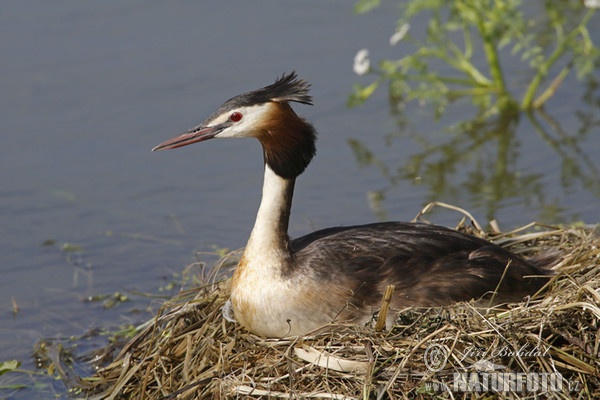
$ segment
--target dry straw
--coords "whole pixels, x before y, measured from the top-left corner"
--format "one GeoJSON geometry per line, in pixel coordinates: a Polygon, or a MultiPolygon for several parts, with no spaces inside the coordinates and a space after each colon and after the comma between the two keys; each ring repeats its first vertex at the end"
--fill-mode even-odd
{"type": "Polygon", "coordinates": [[[396,325],[379,331],[369,326],[331,325],[306,337],[274,340],[257,337],[224,318],[221,312],[229,295],[229,279],[222,279],[227,265],[237,254],[232,254],[214,268],[205,285],[197,289],[193,295],[186,293],[165,304],[157,316],[139,329],[137,335],[123,346],[119,354],[109,363],[99,368],[95,375],[78,381],[85,397],[91,399],[205,399],[218,398],[326,399],[449,398],[600,398],[600,273],[600,240],[592,227],[555,228],[533,224],[510,233],[500,233],[497,224],[492,224],[494,232],[485,234],[469,214],[459,209],[465,216],[457,228],[490,239],[524,255],[533,256],[548,248],[559,250],[562,256],[556,275],[543,291],[521,303],[498,308],[477,308],[474,303],[462,303],[442,308],[400,310],[396,325]],[[498,377],[553,377],[552,386],[544,386],[536,381],[502,383],[498,377]],[[457,374],[477,381],[457,382],[457,374]],[[494,376],[494,382],[483,381],[494,376]]]}

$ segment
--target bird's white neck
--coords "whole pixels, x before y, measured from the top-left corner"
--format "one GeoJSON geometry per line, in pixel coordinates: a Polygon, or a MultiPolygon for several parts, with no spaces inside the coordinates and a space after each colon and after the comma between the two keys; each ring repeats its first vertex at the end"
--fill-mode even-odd
{"type": "Polygon", "coordinates": [[[287,233],[295,178],[287,179],[277,175],[266,163],[262,198],[255,224],[241,259],[232,278],[231,289],[231,302],[236,320],[243,326],[256,334],[268,337],[281,337],[301,334],[305,325],[318,326],[325,324],[334,317],[327,314],[324,319],[320,313],[306,315],[306,288],[298,287],[296,264],[289,248],[289,241],[287,233]]]}
{"type": "Polygon", "coordinates": [[[257,215],[256,220],[243,256],[248,260],[263,260],[261,268],[267,270],[271,267],[282,268],[281,264],[289,260],[289,249],[288,245],[289,239],[287,231],[290,215],[295,179],[286,179],[275,174],[268,164],[265,164],[264,178],[261,203],[257,215]],[[265,256],[269,259],[268,265],[265,256]]]}

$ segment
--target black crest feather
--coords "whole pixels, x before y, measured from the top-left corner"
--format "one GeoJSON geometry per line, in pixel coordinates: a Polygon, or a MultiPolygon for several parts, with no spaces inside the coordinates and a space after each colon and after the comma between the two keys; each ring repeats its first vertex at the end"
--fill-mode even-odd
{"type": "Polygon", "coordinates": [[[291,73],[283,75],[275,81],[277,82],[251,93],[259,98],[264,96],[272,101],[292,101],[310,105],[312,105],[312,98],[309,94],[310,84],[303,80],[298,78],[294,70],[291,73]]]}
{"type": "Polygon", "coordinates": [[[309,94],[310,84],[304,80],[299,79],[295,71],[290,72],[292,73],[284,74],[272,84],[265,87],[236,96],[226,101],[220,108],[219,113],[224,110],[241,106],[248,106],[265,103],[272,101],[277,102],[297,102],[309,105],[312,105],[312,98],[309,94]]]}

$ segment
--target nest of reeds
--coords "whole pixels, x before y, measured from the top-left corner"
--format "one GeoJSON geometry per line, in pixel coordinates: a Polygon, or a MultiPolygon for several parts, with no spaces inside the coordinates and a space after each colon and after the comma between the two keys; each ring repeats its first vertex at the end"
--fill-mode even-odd
{"type": "Polygon", "coordinates": [[[442,308],[400,310],[395,326],[380,331],[371,326],[331,325],[308,337],[284,339],[265,339],[251,334],[223,317],[222,310],[229,296],[229,279],[218,279],[227,264],[226,260],[215,267],[211,278],[191,296],[187,293],[167,303],[154,319],[140,328],[136,336],[124,345],[115,358],[98,369],[95,375],[80,381],[80,387],[89,399],[317,398],[335,399],[429,398],[433,395],[444,398],[511,397],[600,398],[600,239],[592,227],[550,227],[533,224],[509,233],[501,233],[492,223],[492,232],[484,233],[475,220],[463,211],[465,216],[457,228],[486,238],[527,256],[539,254],[543,249],[555,249],[561,253],[556,275],[541,292],[521,303],[486,309],[476,307],[474,303],[461,303],[442,308]]]}

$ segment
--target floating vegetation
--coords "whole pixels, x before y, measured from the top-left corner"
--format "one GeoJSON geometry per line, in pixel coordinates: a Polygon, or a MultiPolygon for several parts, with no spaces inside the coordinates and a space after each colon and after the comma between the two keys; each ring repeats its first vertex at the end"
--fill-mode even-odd
{"type": "Polygon", "coordinates": [[[108,294],[102,294],[92,295],[86,298],[85,301],[90,302],[102,302],[103,308],[108,309],[113,308],[118,305],[125,302],[130,301],[129,296],[120,292],[115,292],[108,294]]]}
{"type": "Polygon", "coordinates": [[[154,319],[139,327],[136,335],[115,348],[115,344],[97,352],[95,358],[100,361],[94,376],[79,379],[67,378],[87,399],[309,398],[332,399],[429,398],[433,395],[444,398],[512,397],[553,396],[557,398],[600,398],[600,239],[592,227],[552,227],[533,224],[509,233],[482,232],[478,224],[466,214],[457,229],[483,236],[526,256],[534,256],[544,249],[552,248],[563,253],[555,276],[544,290],[521,303],[488,309],[477,308],[473,303],[460,303],[449,307],[400,310],[395,326],[379,331],[370,326],[332,324],[306,337],[282,339],[261,338],[224,319],[221,310],[229,296],[229,274],[239,252],[229,254],[211,270],[203,286],[183,293],[165,304],[154,319]]]}

